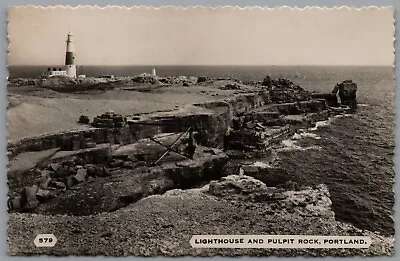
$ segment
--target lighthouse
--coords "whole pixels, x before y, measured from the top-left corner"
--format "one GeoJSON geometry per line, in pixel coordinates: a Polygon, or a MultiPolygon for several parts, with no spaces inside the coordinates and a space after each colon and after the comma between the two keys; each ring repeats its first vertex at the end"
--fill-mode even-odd
{"type": "Polygon", "coordinates": [[[74,58],[75,60],[75,53],[73,39],[73,35],[70,33],[68,33],[67,38],[66,54],[65,61],[66,69],[66,73],[68,77],[75,77],[77,76],[77,72],[75,63],[74,58]]]}

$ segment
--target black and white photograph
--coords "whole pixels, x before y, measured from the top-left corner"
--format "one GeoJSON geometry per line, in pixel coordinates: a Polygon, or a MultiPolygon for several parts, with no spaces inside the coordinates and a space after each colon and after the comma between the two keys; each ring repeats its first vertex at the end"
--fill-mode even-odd
{"type": "Polygon", "coordinates": [[[7,249],[10,256],[206,256],[276,256],[280,257],[369,256],[394,256],[395,228],[394,212],[395,194],[394,150],[395,146],[394,7],[269,7],[143,6],[9,6],[7,12],[8,66],[7,91],[7,169],[7,249]]]}

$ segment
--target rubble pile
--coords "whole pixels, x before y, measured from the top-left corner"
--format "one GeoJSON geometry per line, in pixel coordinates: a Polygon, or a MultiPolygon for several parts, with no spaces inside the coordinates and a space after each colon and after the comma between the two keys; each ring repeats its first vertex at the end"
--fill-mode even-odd
{"type": "Polygon", "coordinates": [[[213,80],[210,78],[206,76],[199,76],[197,79],[197,84],[202,83],[208,82],[212,82],[213,80]]]}
{"type": "Polygon", "coordinates": [[[242,89],[241,85],[237,82],[232,82],[234,83],[230,83],[223,86],[218,89],[225,90],[240,90],[242,89]]]}
{"type": "Polygon", "coordinates": [[[86,181],[91,178],[102,177],[106,177],[111,175],[109,169],[110,155],[109,153],[100,158],[100,154],[96,154],[95,161],[89,159],[84,157],[77,157],[67,158],[59,162],[53,162],[43,167],[39,167],[32,170],[37,176],[35,184],[25,187],[18,193],[14,192],[12,197],[8,200],[8,208],[12,211],[14,210],[24,212],[28,212],[32,211],[42,203],[46,201],[57,197],[60,193],[64,193],[67,189],[71,189],[75,185],[86,181]],[[102,164],[99,164],[98,160],[102,161],[102,164]]]}
{"type": "Polygon", "coordinates": [[[176,84],[186,84],[184,83],[191,84],[196,84],[198,80],[197,77],[189,77],[183,76],[179,76],[177,77],[172,77],[171,82],[171,83],[176,84]]]}
{"type": "Polygon", "coordinates": [[[149,84],[154,84],[159,83],[158,77],[147,73],[142,73],[144,74],[141,74],[134,76],[131,80],[136,83],[149,84]]]}
{"type": "Polygon", "coordinates": [[[271,101],[274,103],[289,103],[299,101],[311,100],[311,93],[298,85],[294,84],[293,82],[288,79],[280,78],[276,80],[267,75],[262,82],[261,85],[268,90],[271,96],[271,101]]]}
{"type": "Polygon", "coordinates": [[[293,126],[289,125],[289,120],[283,119],[280,125],[276,124],[269,126],[265,125],[260,121],[247,117],[235,117],[233,120],[233,129],[229,131],[225,138],[225,146],[226,152],[231,158],[238,159],[246,159],[269,158],[272,153],[272,149],[273,145],[278,144],[283,140],[289,137],[295,132],[297,128],[303,127],[307,124],[302,120],[298,126],[293,126]]]}
{"type": "Polygon", "coordinates": [[[40,84],[41,83],[41,79],[25,78],[16,78],[14,79],[8,79],[8,85],[17,86],[36,86],[40,84]]]}
{"type": "Polygon", "coordinates": [[[148,166],[144,160],[140,158],[138,154],[129,154],[122,157],[113,155],[111,148],[108,149],[106,154],[89,157],[90,155],[81,154],[63,158],[59,161],[53,160],[43,166],[34,169],[37,176],[33,185],[28,185],[19,190],[14,190],[8,202],[9,211],[44,213],[63,213],[67,207],[76,215],[87,215],[96,212],[113,211],[143,197],[155,194],[160,194],[170,189],[177,188],[190,188],[199,183],[212,179],[219,179],[223,174],[222,169],[228,160],[227,156],[220,150],[203,147],[198,147],[193,160],[167,160],[157,165],[148,166]],[[80,202],[88,202],[83,205],[85,209],[74,207],[77,202],[70,202],[68,197],[73,197],[80,202]],[[93,204],[92,200],[101,188],[102,198],[97,200],[104,203],[93,204]]]}
{"type": "Polygon", "coordinates": [[[94,127],[103,128],[122,128],[126,126],[127,118],[121,115],[122,114],[114,113],[113,111],[109,111],[107,112],[95,117],[92,123],[93,128],[94,127]]]}
{"type": "Polygon", "coordinates": [[[191,77],[184,76],[180,76],[174,77],[168,76],[170,77],[159,77],[157,78],[159,82],[165,85],[180,84],[181,84],[184,86],[188,86],[192,84],[196,84],[198,79],[197,77],[189,76],[191,77]]]}

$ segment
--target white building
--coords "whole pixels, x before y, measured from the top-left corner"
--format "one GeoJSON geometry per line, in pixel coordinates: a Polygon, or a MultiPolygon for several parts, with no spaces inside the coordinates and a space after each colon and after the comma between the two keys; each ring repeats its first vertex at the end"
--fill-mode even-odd
{"type": "Polygon", "coordinates": [[[43,77],[48,78],[55,76],[63,76],[67,77],[67,71],[65,70],[60,69],[62,68],[57,69],[55,68],[51,69],[49,67],[47,71],[43,73],[43,77]]]}

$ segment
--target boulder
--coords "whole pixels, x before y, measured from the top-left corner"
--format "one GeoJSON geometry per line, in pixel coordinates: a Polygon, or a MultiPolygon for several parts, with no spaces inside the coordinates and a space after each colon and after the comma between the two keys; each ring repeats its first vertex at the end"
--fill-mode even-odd
{"type": "Polygon", "coordinates": [[[252,177],[247,176],[243,175],[231,175],[224,177],[217,181],[213,181],[209,184],[209,188],[208,193],[217,196],[224,197],[228,197],[232,195],[247,195],[253,193],[263,192],[267,190],[267,186],[262,182],[252,177]]]}
{"type": "Polygon", "coordinates": [[[17,210],[22,208],[22,198],[19,196],[16,197],[11,199],[10,199],[8,203],[8,206],[10,210],[17,210]]]}
{"type": "Polygon", "coordinates": [[[53,171],[56,172],[57,172],[60,167],[60,164],[58,163],[52,163],[50,164],[49,164],[48,168],[53,171]]]}
{"type": "Polygon", "coordinates": [[[84,115],[81,115],[79,118],[78,123],[85,124],[89,124],[90,121],[88,116],[84,115]]]}
{"type": "Polygon", "coordinates": [[[52,198],[52,196],[49,190],[42,189],[38,189],[37,193],[36,191],[36,196],[38,200],[42,202],[52,198]]]}
{"type": "Polygon", "coordinates": [[[63,189],[67,188],[66,187],[65,183],[58,181],[51,181],[50,185],[56,188],[63,189]]]}
{"type": "Polygon", "coordinates": [[[39,189],[37,185],[31,185],[33,186],[26,187],[22,190],[21,197],[21,202],[25,209],[33,209],[39,205],[39,202],[36,196],[36,194],[38,190],[39,189]]]}
{"type": "Polygon", "coordinates": [[[86,181],[87,171],[87,170],[82,168],[77,170],[77,174],[75,175],[74,176],[75,181],[78,183],[86,181]]]}
{"type": "Polygon", "coordinates": [[[51,180],[51,176],[54,176],[54,173],[48,170],[42,170],[41,169],[40,174],[41,175],[38,181],[38,184],[40,188],[47,189],[48,185],[51,180]]]}
{"type": "Polygon", "coordinates": [[[51,180],[51,177],[49,176],[44,176],[46,177],[42,177],[39,182],[39,184],[38,182],[40,188],[45,189],[47,189],[49,184],[51,180]]]}

